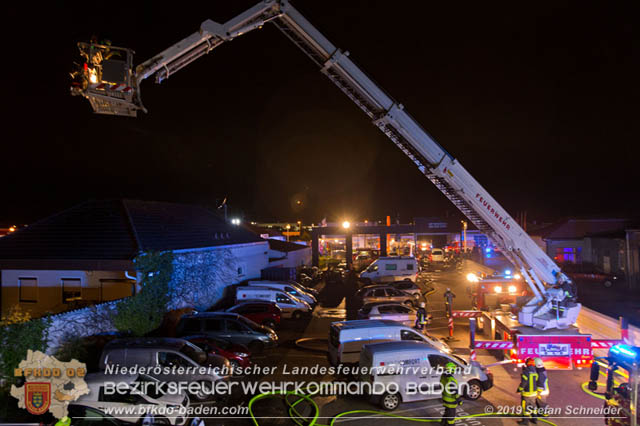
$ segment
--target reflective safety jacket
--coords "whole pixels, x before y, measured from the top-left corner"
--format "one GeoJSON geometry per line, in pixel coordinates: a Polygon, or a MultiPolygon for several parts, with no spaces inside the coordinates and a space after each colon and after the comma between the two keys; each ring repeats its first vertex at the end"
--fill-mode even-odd
{"type": "Polygon", "coordinates": [[[523,368],[520,385],[518,388],[518,392],[520,392],[523,397],[537,396],[538,391],[537,390],[538,380],[539,376],[534,366],[528,366],[523,368]]]}
{"type": "Polygon", "coordinates": [[[442,395],[443,404],[445,408],[455,408],[459,405],[460,399],[458,393],[458,383],[454,376],[450,374],[441,374],[440,382],[443,388],[442,395]],[[456,384],[455,386],[451,384],[450,383],[456,384]]]}
{"type": "Polygon", "coordinates": [[[417,320],[419,324],[426,324],[427,320],[427,316],[426,311],[425,309],[421,307],[422,308],[418,308],[416,315],[417,315],[417,320]]]}
{"type": "Polygon", "coordinates": [[[538,395],[545,396],[549,394],[548,379],[547,374],[545,368],[535,368],[538,375],[537,383],[537,387],[538,395]]]}

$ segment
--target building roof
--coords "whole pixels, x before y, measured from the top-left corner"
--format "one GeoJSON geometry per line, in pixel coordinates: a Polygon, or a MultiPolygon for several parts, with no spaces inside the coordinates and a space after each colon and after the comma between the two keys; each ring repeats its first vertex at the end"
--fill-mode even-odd
{"type": "Polygon", "coordinates": [[[269,247],[272,250],[282,252],[289,252],[301,250],[310,248],[309,246],[290,242],[274,239],[268,239],[269,247]]]}
{"type": "Polygon", "coordinates": [[[128,200],[103,200],[85,202],[41,220],[0,239],[0,263],[4,265],[9,261],[27,261],[38,260],[50,264],[60,261],[131,261],[140,251],[159,251],[197,248],[265,241],[247,230],[227,223],[214,213],[202,207],[182,204],[128,200]]]}
{"type": "Polygon", "coordinates": [[[537,232],[544,240],[580,239],[591,236],[612,234],[625,229],[631,222],[629,219],[619,218],[605,218],[601,219],[568,219],[550,226],[537,232]]]}

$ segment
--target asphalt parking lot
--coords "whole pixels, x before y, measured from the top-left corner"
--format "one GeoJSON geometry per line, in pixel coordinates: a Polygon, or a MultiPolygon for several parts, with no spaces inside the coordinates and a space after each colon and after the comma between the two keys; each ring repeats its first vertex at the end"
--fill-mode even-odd
{"type": "MultiPolygon", "coordinates": [[[[252,358],[257,365],[276,367],[272,374],[249,377],[245,380],[264,382],[308,382],[312,381],[329,382],[346,378],[319,373],[315,374],[291,374],[292,367],[329,366],[324,350],[330,322],[343,320],[348,316],[349,292],[343,285],[333,289],[326,289],[322,292],[324,301],[315,310],[312,317],[299,321],[284,321],[279,330],[280,346],[252,358]],[[298,347],[295,341],[302,338],[318,339],[312,341],[309,350],[298,347]]],[[[478,417],[458,420],[455,424],[474,426],[502,424],[515,424],[517,418],[494,415],[501,412],[508,413],[518,409],[520,401],[516,389],[519,383],[520,371],[510,364],[490,366],[494,379],[494,387],[485,392],[481,398],[475,401],[465,400],[458,412],[459,416],[494,413],[492,417],[478,417]]],[[[558,425],[575,425],[586,426],[603,424],[602,416],[569,412],[567,407],[588,407],[595,409],[602,406],[601,401],[582,392],[579,385],[588,380],[589,372],[584,370],[549,371],[551,395],[549,401],[551,407],[555,410],[552,422],[558,425]]],[[[443,338],[448,335],[448,331],[442,295],[448,287],[456,294],[454,309],[470,309],[471,300],[466,291],[466,282],[463,271],[444,270],[421,274],[418,283],[422,288],[434,287],[436,291],[428,300],[429,312],[435,317],[428,330],[432,335],[443,338]]],[[[325,395],[312,398],[319,408],[318,424],[329,424],[334,417],[347,411],[360,410],[381,410],[362,396],[337,396],[325,395]]],[[[258,401],[252,408],[259,425],[292,425],[286,406],[280,399],[258,401]]],[[[438,419],[441,414],[441,404],[437,399],[403,404],[390,414],[424,419],[438,419]]],[[[376,424],[408,424],[407,420],[383,416],[369,412],[357,412],[338,419],[334,423],[348,422],[355,425],[376,424]]],[[[466,319],[455,319],[454,340],[450,344],[458,355],[468,356],[468,324],[466,319]]],[[[231,425],[254,424],[245,414],[241,416],[205,419],[208,425],[231,425]]],[[[490,354],[478,350],[478,361],[486,365],[495,364],[498,360],[490,354]]],[[[296,407],[305,415],[312,414],[310,404],[301,403],[296,407]]],[[[246,395],[239,398],[245,406],[250,398],[246,395]]]]}

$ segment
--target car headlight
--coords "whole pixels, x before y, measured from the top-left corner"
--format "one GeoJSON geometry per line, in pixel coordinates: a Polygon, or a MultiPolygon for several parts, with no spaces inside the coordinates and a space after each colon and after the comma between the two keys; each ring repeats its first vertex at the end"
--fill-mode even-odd
{"type": "Polygon", "coordinates": [[[497,293],[501,293],[502,291],[502,287],[500,286],[495,286],[494,288],[494,292],[497,293]]]}
{"type": "Polygon", "coordinates": [[[247,353],[239,352],[234,352],[234,355],[240,357],[245,358],[243,357],[248,357],[249,355],[247,353]]]}

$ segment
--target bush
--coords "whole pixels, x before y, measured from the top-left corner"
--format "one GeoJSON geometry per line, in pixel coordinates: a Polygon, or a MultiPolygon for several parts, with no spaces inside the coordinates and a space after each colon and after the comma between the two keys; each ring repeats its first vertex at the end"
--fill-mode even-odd
{"type": "Polygon", "coordinates": [[[125,299],[118,303],[113,320],[114,325],[118,331],[136,336],[142,336],[158,328],[162,322],[169,299],[169,284],[173,271],[173,252],[164,252],[162,253],[148,253],[139,255],[135,260],[136,270],[142,275],[140,292],[133,296],[125,299]]]}

